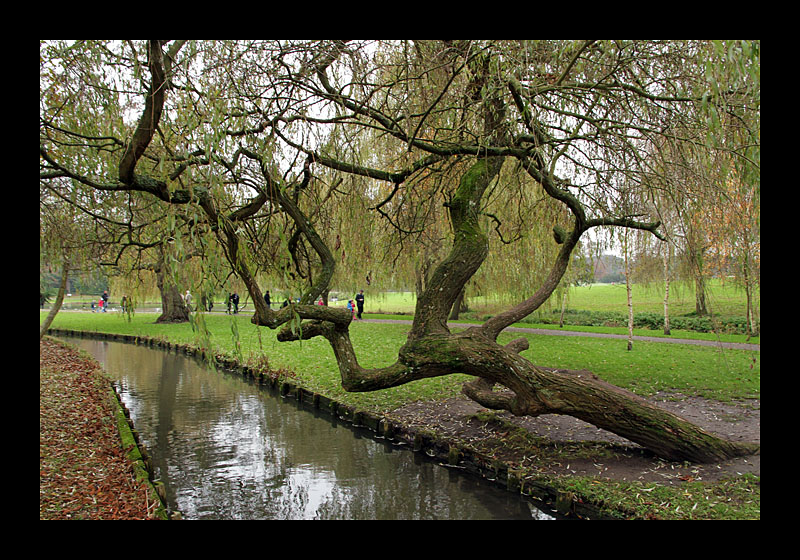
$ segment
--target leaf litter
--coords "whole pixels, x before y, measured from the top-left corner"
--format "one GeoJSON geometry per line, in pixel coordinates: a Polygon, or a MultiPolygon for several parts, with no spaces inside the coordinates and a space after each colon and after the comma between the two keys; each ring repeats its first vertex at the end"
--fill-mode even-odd
{"type": "Polygon", "coordinates": [[[75,349],[45,337],[40,343],[40,519],[51,520],[83,519],[122,520],[149,519],[156,506],[145,481],[136,479],[131,460],[126,456],[115,419],[115,404],[108,380],[98,364],[75,349]]]}

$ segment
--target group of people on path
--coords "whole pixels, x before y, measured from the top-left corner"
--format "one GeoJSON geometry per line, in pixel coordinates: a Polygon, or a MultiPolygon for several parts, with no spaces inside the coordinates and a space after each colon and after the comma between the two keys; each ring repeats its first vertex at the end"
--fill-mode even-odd
{"type": "MultiPolygon", "coordinates": [[[[347,308],[353,313],[355,320],[362,320],[362,316],[364,309],[364,290],[360,290],[358,294],[355,296],[355,300],[348,300],[347,308]]],[[[226,300],[226,309],[228,314],[238,314],[238,307],[240,299],[237,292],[229,293],[226,300]],[[230,309],[233,308],[233,313],[230,309]]],[[[270,310],[272,304],[270,291],[266,290],[263,297],[267,306],[270,310]]],[[[282,308],[289,305],[289,298],[286,298],[281,306],[282,308]]],[[[316,303],[318,305],[325,305],[321,296],[316,303]]],[[[209,312],[213,306],[213,302],[209,307],[209,312]]],[[[191,297],[187,290],[187,298],[191,297]]]]}
{"type": "MultiPolygon", "coordinates": [[[[228,292],[226,299],[226,313],[230,314],[232,313],[231,308],[233,308],[233,314],[238,314],[240,297],[237,292],[228,292]]],[[[213,299],[208,297],[203,293],[201,296],[201,304],[203,309],[209,312],[212,312],[214,306],[213,299]]],[[[186,307],[191,311],[193,310],[192,303],[193,299],[189,289],[181,296],[181,297],[186,307]]]]}
{"type": "Polygon", "coordinates": [[[104,290],[103,294],[99,299],[96,307],[94,301],[92,301],[91,306],[93,313],[98,312],[107,312],[109,296],[107,290],[104,290]]]}
{"type": "MultiPolygon", "coordinates": [[[[364,303],[365,299],[364,294],[364,290],[360,290],[358,294],[355,297],[355,301],[352,299],[348,300],[347,308],[353,315],[354,320],[362,320],[362,316],[364,309],[364,303]]],[[[268,308],[271,308],[271,298],[269,290],[266,290],[264,297],[268,308]]],[[[321,306],[326,305],[321,295],[316,304],[321,306]]],[[[287,298],[281,306],[282,308],[289,305],[289,299],[287,298]]]]}
{"type": "Polygon", "coordinates": [[[355,304],[352,299],[348,301],[347,307],[353,314],[353,320],[362,320],[362,316],[364,309],[364,291],[360,289],[359,293],[355,297],[355,304]]]}
{"type": "MultiPolygon", "coordinates": [[[[200,303],[203,310],[210,312],[212,311],[214,306],[213,297],[207,297],[205,293],[201,293],[200,303]]],[[[193,299],[190,290],[186,290],[185,294],[181,294],[181,297],[185,306],[191,311],[193,311],[192,303],[193,299]]],[[[228,311],[230,314],[230,308],[232,296],[229,292],[227,301],[228,311]]],[[[238,307],[238,294],[236,294],[236,303],[238,307]]]]}
{"type": "Polygon", "coordinates": [[[226,300],[226,313],[231,315],[231,309],[233,306],[233,314],[238,314],[238,309],[240,298],[237,292],[230,293],[229,291],[226,300]]]}

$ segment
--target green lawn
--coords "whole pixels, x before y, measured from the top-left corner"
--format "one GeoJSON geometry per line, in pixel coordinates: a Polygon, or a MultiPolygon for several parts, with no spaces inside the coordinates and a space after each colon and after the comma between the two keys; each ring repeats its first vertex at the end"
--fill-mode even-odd
{"type": "MultiPolygon", "coordinates": [[[[538,365],[576,369],[589,369],[606,381],[646,396],[658,391],[674,391],[721,400],[760,398],[760,351],[724,350],[706,347],[636,341],[633,351],[627,351],[625,340],[566,337],[525,334],[531,348],[522,354],[538,365]]],[[[326,340],[319,338],[302,342],[278,343],[275,331],[252,325],[249,314],[235,316],[214,314],[205,316],[214,353],[235,356],[234,330],[238,332],[242,357],[255,362],[265,356],[272,368],[285,368],[296,373],[298,381],[308,388],[358,407],[383,412],[412,401],[450,397],[458,394],[465,376],[449,376],[416,382],[388,390],[368,394],[346,393],[339,387],[339,373],[332,350],[326,340]]],[[[160,325],[154,323],[155,314],[138,312],[130,323],[118,313],[99,314],[76,312],[60,312],[54,320],[53,328],[118,333],[169,339],[182,344],[205,345],[190,324],[160,325]]],[[[350,329],[352,342],[363,367],[378,367],[392,364],[408,330],[409,325],[354,322],[350,329]]],[[[505,343],[520,335],[503,333],[498,342],[505,343]]]]}
{"type": "MultiPolygon", "coordinates": [[[[575,310],[598,311],[612,311],[627,313],[627,299],[626,286],[622,284],[594,284],[583,286],[574,286],[570,289],[567,300],[567,308],[575,310]]],[[[744,291],[729,281],[724,283],[718,280],[710,280],[708,284],[707,304],[711,312],[724,316],[746,316],[746,300],[744,291]]],[[[653,312],[663,314],[664,308],[664,284],[655,284],[648,286],[632,285],[632,301],[635,312],[653,312]]],[[[673,282],[670,287],[669,307],[671,316],[687,315],[695,312],[695,290],[693,284],[673,282]]],[[[477,308],[484,307],[490,308],[498,304],[493,297],[472,298],[469,302],[477,308]]],[[[552,305],[560,311],[560,301],[552,305]]],[[[756,296],[756,305],[760,304],[760,297],[756,296]]]]}
{"type": "MultiPolygon", "coordinates": [[[[585,286],[575,286],[570,289],[567,302],[568,309],[586,311],[612,311],[627,314],[626,288],[624,284],[594,284],[585,286]]],[[[745,292],[731,282],[724,283],[712,279],[708,284],[707,302],[712,312],[721,316],[746,316],[745,292]]],[[[370,313],[413,315],[417,295],[413,292],[374,292],[367,289],[365,310],[370,313]]],[[[663,314],[663,285],[653,285],[649,286],[633,285],[632,290],[634,312],[650,312],[663,314]]],[[[674,283],[671,285],[670,314],[675,317],[692,314],[695,309],[694,284],[674,283]]],[[[469,298],[469,306],[479,313],[495,313],[511,302],[500,301],[493,296],[480,296],[469,298]]],[[[65,298],[64,306],[83,304],[88,308],[97,297],[88,295],[73,295],[65,298]]],[[[330,304],[339,307],[346,307],[347,300],[340,299],[330,304]]],[[[217,298],[214,310],[221,311],[224,305],[221,299],[217,298]]],[[[153,297],[147,300],[152,306],[161,305],[153,297]]],[[[550,306],[560,310],[560,301],[550,306]]],[[[112,293],[112,302],[118,302],[116,295],[112,293]]],[[[760,304],[760,298],[756,296],[756,305],[760,304]]],[[[520,294],[521,299],[531,294],[520,294]]],[[[348,294],[337,294],[344,298],[348,294]]],[[[252,310],[252,304],[247,307],[252,310]]]]}

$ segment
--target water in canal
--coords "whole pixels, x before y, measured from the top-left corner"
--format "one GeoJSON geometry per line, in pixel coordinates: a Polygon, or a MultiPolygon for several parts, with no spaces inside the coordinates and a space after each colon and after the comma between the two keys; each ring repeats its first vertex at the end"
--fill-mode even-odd
{"type": "Polygon", "coordinates": [[[406,448],[373,438],[372,432],[362,431],[300,407],[294,399],[282,399],[273,391],[234,374],[209,369],[195,359],[181,354],[123,343],[72,338],[66,339],[95,357],[114,380],[144,444],[151,455],[156,478],[165,484],[168,510],[181,512],[185,519],[554,519],[527,499],[430,460],[406,448]]]}

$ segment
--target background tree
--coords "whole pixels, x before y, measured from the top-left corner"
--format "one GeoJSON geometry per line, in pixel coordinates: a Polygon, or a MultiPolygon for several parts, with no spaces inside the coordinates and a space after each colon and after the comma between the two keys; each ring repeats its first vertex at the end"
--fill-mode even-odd
{"type": "Polygon", "coordinates": [[[76,208],[76,190],[71,188],[68,181],[59,181],[56,177],[55,181],[62,183],[63,191],[70,194],[66,200],[56,195],[49,187],[49,181],[43,182],[40,187],[40,261],[47,263],[48,267],[59,271],[59,286],[50,311],[40,327],[40,339],[44,335],[60,309],[64,299],[70,274],[83,269],[97,269],[105,253],[106,245],[96,237],[97,232],[91,219],[76,208]]]}

